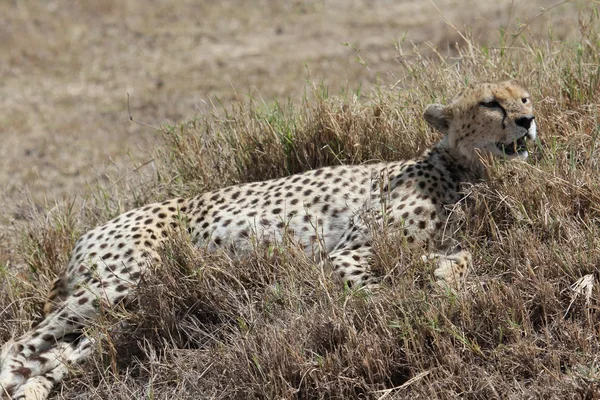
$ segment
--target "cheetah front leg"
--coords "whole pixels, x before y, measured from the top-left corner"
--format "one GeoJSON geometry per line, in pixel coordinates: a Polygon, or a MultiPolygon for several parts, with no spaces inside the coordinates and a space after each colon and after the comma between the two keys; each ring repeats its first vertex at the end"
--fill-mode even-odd
{"type": "Polygon", "coordinates": [[[350,287],[361,286],[371,289],[376,287],[379,279],[372,275],[370,266],[373,256],[373,251],[371,245],[372,238],[369,231],[365,226],[356,224],[350,227],[346,231],[333,251],[329,252],[328,259],[333,270],[333,274],[344,282],[350,287]]]}
{"type": "Polygon", "coordinates": [[[436,268],[433,275],[437,278],[436,283],[442,287],[457,290],[461,288],[464,284],[467,276],[472,266],[472,255],[467,251],[462,250],[452,253],[432,253],[424,257],[425,260],[435,260],[436,268]]]}
{"type": "Polygon", "coordinates": [[[364,286],[371,288],[377,286],[377,279],[372,276],[370,269],[370,262],[372,258],[372,249],[367,244],[357,248],[343,248],[332,251],[329,255],[329,259],[335,276],[347,283],[349,287],[364,286]]]}

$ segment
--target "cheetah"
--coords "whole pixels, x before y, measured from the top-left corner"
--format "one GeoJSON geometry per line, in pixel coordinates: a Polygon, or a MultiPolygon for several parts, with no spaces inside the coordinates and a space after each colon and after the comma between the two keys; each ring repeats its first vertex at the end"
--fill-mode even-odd
{"type": "Polygon", "coordinates": [[[449,246],[444,234],[455,230],[445,226],[452,221],[451,208],[462,200],[464,185],[486,179],[486,158],[523,159],[528,158],[527,141],[536,139],[536,128],[530,94],[515,81],[470,83],[448,105],[432,104],[425,109],[424,118],[429,125],[443,134],[443,138],[432,148],[413,160],[363,165],[326,167],[282,178],[227,187],[190,198],[179,198],[153,204],[127,212],[85,234],[77,241],[68,264],[55,281],[44,309],[45,318],[27,333],[4,344],[0,352],[0,397],[19,399],[46,399],[53,387],[68,374],[70,364],[84,360],[92,351],[91,342],[81,332],[100,312],[101,307],[114,306],[126,300],[150,265],[160,264],[160,247],[176,229],[186,229],[195,245],[213,249],[221,248],[237,256],[250,249],[254,240],[277,241],[290,234],[308,253],[321,255],[320,261],[329,265],[333,275],[354,286],[377,285],[377,278],[371,272],[373,226],[387,226],[397,232],[408,247],[425,249],[435,260],[434,276],[440,284],[459,289],[472,264],[471,255],[458,247],[449,246]]]}

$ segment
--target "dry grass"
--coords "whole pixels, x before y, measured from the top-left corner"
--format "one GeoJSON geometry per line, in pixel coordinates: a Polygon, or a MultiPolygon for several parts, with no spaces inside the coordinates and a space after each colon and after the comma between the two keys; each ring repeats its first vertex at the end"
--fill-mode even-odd
{"type": "MultiPolygon", "coordinates": [[[[163,250],[164,265],[145,277],[131,308],[108,313],[89,333],[98,339],[99,354],[83,367],[83,374],[62,386],[55,398],[103,399],[294,398],[304,399],[353,398],[383,399],[400,398],[549,398],[592,399],[600,394],[600,290],[596,282],[589,293],[571,288],[584,275],[599,280],[600,190],[597,179],[600,124],[600,22],[597,10],[589,7],[571,22],[579,29],[566,40],[539,39],[539,34],[506,35],[492,46],[477,34],[447,57],[425,52],[401,58],[394,71],[394,84],[329,96],[326,85],[315,84],[306,98],[288,102],[243,101],[208,110],[186,123],[165,125],[162,144],[155,153],[153,174],[142,187],[121,185],[119,196],[110,196],[116,189],[93,192],[86,208],[61,206],[40,223],[31,223],[22,232],[19,251],[29,268],[19,274],[2,267],[0,278],[0,342],[24,330],[39,312],[40,302],[52,276],[63,266],[75,238],[86,229],[132,206],[177,195],[187,196],[216,187],[285,175],[324,165],[410,158],[440,138],[426,127],[420,115],[426,103],[446,100],[469,80],[518,78],[530,88],[535,102],[540,138],[529,162],[492,165],[489,183],[473,187],[467,199],[463,226],[458,235],[474,256],[474,267],[467,290],[457,295],[438,290],[431,286],[432,268],[383,232],[376,240],[376,269],[387,276],[384,286],[374,294],[349,290],[334,283],[294,246],[258,249],[241,262],[193,248],[184,237],[177,237],[163,250]]],[[[256,14],[237,15],[235,8],[225,8],[237,18],[255,23],[256,14]]]]}

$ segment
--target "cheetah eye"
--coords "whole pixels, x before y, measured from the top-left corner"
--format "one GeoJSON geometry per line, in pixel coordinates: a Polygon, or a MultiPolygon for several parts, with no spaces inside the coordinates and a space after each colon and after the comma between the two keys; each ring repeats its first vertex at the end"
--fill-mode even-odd
{"type": "Polygon", "coordinates": [[[523,104],[527,104],[529,102],[529,98],[525,97],[521,99],[521,100],[523,104]]]}
{"type": "Polygon", "coordinates": [[[487,102],[483,102],[479,103],[479,105],[487,108],[501,108],[499,102],[495,101],[491,101],[487,102]]]}

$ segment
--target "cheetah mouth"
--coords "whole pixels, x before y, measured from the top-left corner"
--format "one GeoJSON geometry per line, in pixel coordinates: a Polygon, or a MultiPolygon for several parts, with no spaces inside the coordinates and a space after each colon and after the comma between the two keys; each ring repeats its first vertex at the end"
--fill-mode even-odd
{"type": "Polygon", "coordinates": [[[528,151],[526,142],[528,138],[528,133],[508,144],[502,143],[496,143],[497,148],[504,154],[508,156],[519,155],[525,154],[528,151]]]}

